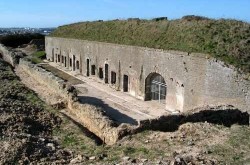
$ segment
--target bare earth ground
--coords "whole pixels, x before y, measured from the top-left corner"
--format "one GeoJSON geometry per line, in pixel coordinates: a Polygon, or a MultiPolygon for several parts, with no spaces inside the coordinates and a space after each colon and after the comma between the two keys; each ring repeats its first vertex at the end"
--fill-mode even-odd
{"type": "MultiPolygon", "coordinates": [[[[239,125],[235,124],[228,127],[218,124],[212,124],[207,122],[189,123],[182,124],[178,129],[172,132],[167,132],[152,130],[148,130],[132,135],[126,137],[113,146],[104,145],[98,138],[83,127],[65,116],[55,111],[55,114],[59,116],[62,120],[61,125],[53,130],[53,137],[61,146],[75,152],[75,158],[70,160],[71,164],[153,164],[250,164],[250,131],[249,126],[239,125]]],[[[23,74],[22,82],[34,90],[41,96],[47,94],[46,87],[33,80],[23,74]]],[[[45,96],[54,97],[52,93],[49,93],[45,96]]]]}
{"type": "Polygon", "coordinates": [[[187,123],[180,126],[178,130],[171,132],[151,131],[153,130],[146,131],[126,137],[113,146],[100,145],[94,141],[95,137],[88,136],[82,133],[82,129],[73,124],[69,120],[64,120],[63,126],[55,132],[55,136],[59,138],[60,143],[65,147],[69,148],[77,152],[83,153],[89,157],[94,157],[94,160],[90,160],[89,163],[98,164],[109,164],[113,163],[126,164],[179,164],[204,164],[248,164],[250,161],[249,150],[250,152],[249,137],[250,132],[249,127],[245,126],[234,125],[230,128],[218,125],[207,123],[187,123]]]}
{"type": "Polygon", "coordinates": [[[47,106],[37,97],[35,93],[23,85],[8,64],[0,59],[0,151],[0,164],[31,164],[29,163],[38,164],[38,163],[45,164],[68,164],[73,157],[73,154],[68,151],[61,149],[57,142],[52,137],[53,129],[59,126],[62,120],[56,115],[50,112],[51,108],[47,106]]]}

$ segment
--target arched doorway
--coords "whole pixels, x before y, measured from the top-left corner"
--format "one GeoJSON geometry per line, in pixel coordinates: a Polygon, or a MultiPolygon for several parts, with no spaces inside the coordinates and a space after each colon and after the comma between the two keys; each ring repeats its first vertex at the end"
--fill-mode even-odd
{"type": "Polygon", "coordinates": [[[167,87],[166,83],[164,79],[160,74],[156,73],[151,73],[146,79],[146,86],[145,93],[146,91],[145,98],[146,101],[151,100],[155,100],[159,102],[160,103],[165,104],[166,100],[167,91],[167,87]]]}

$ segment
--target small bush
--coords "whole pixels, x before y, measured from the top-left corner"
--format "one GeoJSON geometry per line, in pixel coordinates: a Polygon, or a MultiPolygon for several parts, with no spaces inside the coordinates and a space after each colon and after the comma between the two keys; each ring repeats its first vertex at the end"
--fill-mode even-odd
{"type": "Polygon", "coordinates": [[[154,21],[159,21],[168,20],[168,18],[166,17],[158,17],[156,18],[151,19],[154,21]]]}
{"type": "Polygon", "coordinates": [[[37,51],[39,52],[35,52],[34,55],[33,53],[31,57],[29,57],[31,61],[33,64],[37,64],[43,62],[43,59],[46,59],[46,55],[45,51],[37,51]]]}
{"type": "Polygon", "coordinates": [[[182,17],[183,20],[192,21],[198,21],[205,20],[209,20],[209,18],[201,16],[189,15],[185,16],[182,17]]]}

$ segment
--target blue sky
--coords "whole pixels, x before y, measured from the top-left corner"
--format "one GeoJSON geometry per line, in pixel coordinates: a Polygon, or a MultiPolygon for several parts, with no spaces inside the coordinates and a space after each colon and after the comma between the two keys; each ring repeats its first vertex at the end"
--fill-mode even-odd
{"type": "Polygon", "coordinates": [[[75,22],[97,20],[124,19],[132,17],[136,17],[150,19],[156,17],[165,16],[171,19],[180,18],[185,15],[197,15],[206,16],[212,18],[228,18],[239,19],[245,21],[250,22],[250,0],[41,0],[0,0],[0,27],[54,27],[75,22]]]}

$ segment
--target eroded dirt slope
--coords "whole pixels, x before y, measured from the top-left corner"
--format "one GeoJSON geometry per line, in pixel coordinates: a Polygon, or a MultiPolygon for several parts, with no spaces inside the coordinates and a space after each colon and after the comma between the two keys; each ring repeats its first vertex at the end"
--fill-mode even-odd
{"type": "Polygon", "coordinates": [[[9,65],[0,59],[0,130],[0,164],[28,164],[32,162],[35,163],[51,163],[68,164],[72,156],[70,152],[60,149],[56,142],[52,138],[52,130],[60,125],[61,119],[52,113],[48,112],[43,102],[30,90],[20,83],[19,79],[14,73],[9,65]]]}

